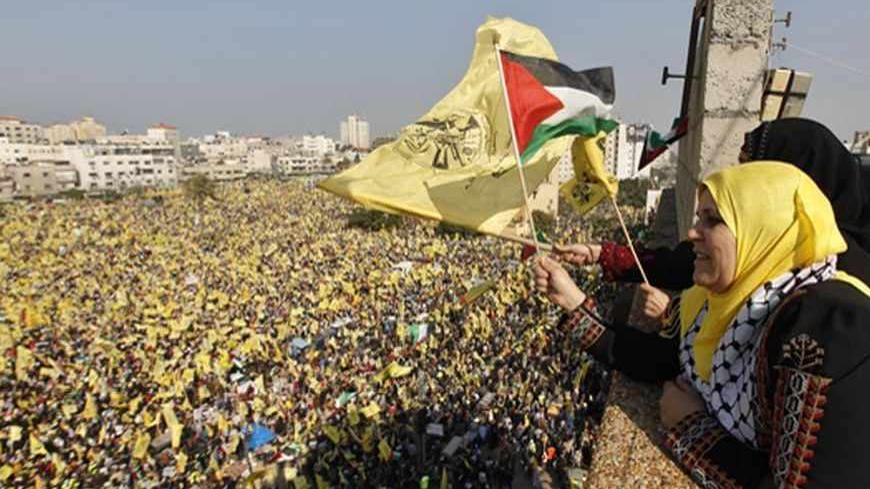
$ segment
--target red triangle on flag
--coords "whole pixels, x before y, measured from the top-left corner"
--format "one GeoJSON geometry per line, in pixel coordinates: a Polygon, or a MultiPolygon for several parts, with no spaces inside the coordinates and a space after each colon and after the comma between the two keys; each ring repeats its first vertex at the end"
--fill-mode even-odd
{"type": "Polygon", "coordinates": [[[563,107],[563,103],[551,93],[522,65],[509,59],[505,54],[501,53],[504,81],[507,90],[515,132],[515,136],[519,152],[521,155],[532,138],[535,128],[543,121],[563,107]]]}

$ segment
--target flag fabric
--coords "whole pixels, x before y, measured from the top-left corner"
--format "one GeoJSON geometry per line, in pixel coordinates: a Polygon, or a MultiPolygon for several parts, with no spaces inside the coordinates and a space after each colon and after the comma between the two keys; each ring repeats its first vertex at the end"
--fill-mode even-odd
{"type": "Polygon", "coordinates": [[[604,153],[603,148],[606,135],[602,130],[593,138],[577,138],[572,149],[574,172],[574,177],[561,186],[560,192],[563,197],[572,207],[575,211],[582,215],[592,209],[603,199],[609,197],[615,197],[618,190],[618,182],[613,176],[609,175],[604,167],[604,153]]]}
{"type": "Polygon", "coordinates": [[[667,150],[669,146],[683,137],[688,131],[688,117],[679,117],[674,120],[670,131],[666,134],[662,135],[655,131],[650,130],[645,139],[640,161],[638,167],[638,172],[646,167],[667,150]]]}
{"type": "MultiPolygon", "coordinates": [[[[404,128],[395,142],[381,146],[356,165],[319,183],[319,188],[360,203],[371,209],[443,221],[476,231],[496,235],[502,235],[523,207],[525,200],[512,147],[512,138],[499,73],[495,42],[513,56],[555,61],[556,55],[551,45],[538,29],[507,18],[499,19],[490,18],[477,30],[474,50],[469,68],[459,84],[416,122],[404,128]]],[[[533,192],[549,176],[559,160],[571,147],[571,138],[558,138],[549,133],[537,139],[534,154],[530,152],[522,164],[528,191],[533,192]]],[[[604,116],[597,109],[587,111],[586,115],[604,116]]],[[[558,111],[546,114],[555,121],[558,111]]],[[[577,107],[572,102],[565,107],[577,107]]]]}
{"type": "Polygon", "coordinates": [[[615,94],[613,71],[610,66],[581,71],[574,71],[566,65],[549,59],[522,55],[502,50],[500,54],[505,87],[510,104],[517,146],[523,162],[529,160],[548,140],[565,135],[595,136],[600,132],[609,132],[618,125],[610,116],[615,94]]]}
{"type": "Polygon", "coordinates": [[[246,443],[249,450],[254,451],[275,439],[275,434],[268,428],[258,423],[254,423],[247,428],[248,433],[246,443]]]}
{"type": "Polygon", "coordinates": [[[412,324],[410,328],[409,333],[413,342],[417,344],[425,340],[428,335],[428,325],[425,323],[419,323],[415,324],[412,324]]]}
{"type": "Polygon", "coordinates": [[[465,305],[470,304],[496,285],[496,280],[488,280],[479,283],[471,287],[460,299],[460,304],[465,305]]]}

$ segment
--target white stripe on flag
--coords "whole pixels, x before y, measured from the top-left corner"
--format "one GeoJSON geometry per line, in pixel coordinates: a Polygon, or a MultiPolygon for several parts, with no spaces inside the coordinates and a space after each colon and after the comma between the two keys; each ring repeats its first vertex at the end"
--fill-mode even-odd
{"type": "Polygon", "coordinates": [[[542,124],[549,125],[556,125],[566,120],[590,115],[600,118],[610,118],[610,113],[612,109],[612,105],[604,104],[600,98],[588,92],[569,87],[552,87],[546,86],[545,89],[560,100],[563,104],[563,108],[553,114],[542,122],[542,124]]]}

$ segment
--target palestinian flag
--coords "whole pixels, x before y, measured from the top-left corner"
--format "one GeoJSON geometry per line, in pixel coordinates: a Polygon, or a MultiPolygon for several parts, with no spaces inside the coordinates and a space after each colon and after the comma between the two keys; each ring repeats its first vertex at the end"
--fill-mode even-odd
{"type": "Polygon", "coordinates": [[[649,130],[646,136],[643,149],[637,171],[641,170],[650,164],[663,153],[667,150],[669,146],[680,139],[687,133],[688,127],[688,117],[677,118],[673,121],[671,130],[667,134],[662,135],[655,131],[649,130]]]}
{"type": "Polygon", "coordinates": [[[500,51],[503,76],[514,126],[516,142],[523,162],[527,161],[550,139],[566,135],[596,136],[600,131],[608,132],[619,124],[609,117],[615,94],[612,67],[606,67],[580,71],[575,71],[563,64],[547,59],[525,56],[505,51],[500,51]]]}

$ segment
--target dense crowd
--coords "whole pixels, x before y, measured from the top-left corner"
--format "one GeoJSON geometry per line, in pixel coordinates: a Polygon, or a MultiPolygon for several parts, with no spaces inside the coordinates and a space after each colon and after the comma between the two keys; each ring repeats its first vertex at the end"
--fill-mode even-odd
{"type": "MultiPolygon", "coordinates": [[[[0,486],[125,487],[233,487],[246,480],[297,487],[505,487],[548,479],[564,487],[586,465],[606,393],[607,373],[572,345],[572,337],[558,327],[557,311],[532,291],[528,263],[521,260],[521,246],[489,237],[441,233],[434,226],[410,220],[378,232],[349,226],[345,217],[353,206],[313,188],[310,182],[248,181],[222,185],[211,200],[195,201],[179,191],[148,191],[109,203],[93,200],[4,206],[0,226],[0,486]],[[474,301],[462,300],[467,291],[489,280],[495,285],[474,301]]],[[[589,224],[563,220],[554,235],[559,241],[582,242],[597,230],[589,224]]],[[[584,275],[587,290],[596,290],[584,275]]]]}

